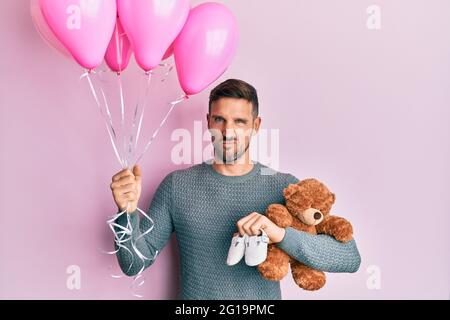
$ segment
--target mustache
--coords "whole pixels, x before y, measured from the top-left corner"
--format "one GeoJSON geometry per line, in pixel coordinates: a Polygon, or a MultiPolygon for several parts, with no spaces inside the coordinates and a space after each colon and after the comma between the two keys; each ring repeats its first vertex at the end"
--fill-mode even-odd
{"type": "Polygon", "coordinates": [[[229,137],[223,136],[222,139],[222,141],[227,141],[225,142],[232,141],[237,141],[237,138],[235,137],[229,137]]]}
{"type": "Polygon", "coordinates": [[[229,137],[225,136],[219,137],[213,136],[212,138],[214,142],[217,139],[215,138],[219,138],[218,141],[229,142],[236,142],[238,141],[237,137],[229,137]]]}

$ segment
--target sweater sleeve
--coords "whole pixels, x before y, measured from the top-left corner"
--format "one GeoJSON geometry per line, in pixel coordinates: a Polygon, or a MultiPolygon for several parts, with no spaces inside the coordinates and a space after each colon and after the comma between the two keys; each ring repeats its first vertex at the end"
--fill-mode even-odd
{"type": "MultiPolygon", "coordinates": [[[[174,229],[171,212],[172,202],[172,174],[168,174],[160,184],[157,189],[146,213],[154,222],[154,226],[152,230],[144,236],[137,239],[138,237],[152,226],[151,222],[145,217],[140,218],[138,209],[128,215],[133,231],[131,235],[136,247],[145,257],[150,258],[150,260],[144,259],[144,262],[139,257],[128,240],[122,244],[128,249],[120,248],[115,244],[116,250],[119,249],[116,254],[121,270],[128,276],[134,276],[141,270],[143,263],[145,263],[145,268],[149,267],[155,260],[157,255],[167,243],[174,229]]],[[[127,214],[124,214],[117,219],[118,224],[125,227],[127,224],[127,214]]]]}
{"type": "Polygon", "coordinates": [[[352,273],[358,270],[361,262],[361,258],[354,239],[346,243],[340,242],[328,235],[316,235],[297,230],[291,227],[287,227],[285,235],[282,241],[276,245],[283,250],[296,260],[303,263],[308,266],[315,269],[327,272],[345,272],[352,273]]]}

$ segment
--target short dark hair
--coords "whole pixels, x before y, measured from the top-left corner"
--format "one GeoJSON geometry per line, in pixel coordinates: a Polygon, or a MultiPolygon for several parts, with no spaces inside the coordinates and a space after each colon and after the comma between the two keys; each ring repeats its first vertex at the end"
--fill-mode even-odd
{"type": "Polygon", "coordinates": [[[211,113],[211,106],[213,102],[218,100],[221,98],[231,98],[244,99],[252,103],[252,113],[254,118],[258,117],[259,109],[258,98],[256,89],[251,85],[243,80],[235,79],[228,79],[218,85],[214,88],[212,90],[209,97],[209,113],[211,113]]]}

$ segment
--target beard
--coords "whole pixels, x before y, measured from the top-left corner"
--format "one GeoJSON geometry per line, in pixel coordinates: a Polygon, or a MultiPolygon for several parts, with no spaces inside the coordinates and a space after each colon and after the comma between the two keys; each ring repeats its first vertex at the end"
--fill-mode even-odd
{"type": "Polygon", "coordinates": [[[215,159],[218,161],[222,161],[223,164],[233,164],[245,154],[249,148],[250,144],[250,140],[243,145],[245,146],[240,146],[239,144],[235,145],[237,146],[231,150],[225,150],[222,143],[225,139],[221,141],[219,142],[221,143],[213,143],[214,147],[214,149],[215,159]]]}

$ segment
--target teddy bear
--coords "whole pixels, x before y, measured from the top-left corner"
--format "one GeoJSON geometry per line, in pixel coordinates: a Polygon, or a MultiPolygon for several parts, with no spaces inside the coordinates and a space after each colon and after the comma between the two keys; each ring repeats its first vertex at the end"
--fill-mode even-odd
{"type": "MultiPolygon", "coordinates": [[[[346,219],[334,215],[330,215],[331,208],[335,201],[335,194],[330,191],[323,183],[313,178],[302,180],[295,184],[290,184],[283,191],[285,202],[286,205],[278,204],[270,204],[266,210],[266,216],[278,226],[283,228],[290,227],[313,234],[326,234],[332,236],[337,240],[343,242],[347,242],[351,240],[353,236],[353,232],[352,225],[346,219]]],[[[266,279],[276,281],[281,280],[287,273],[290,265],[293,278],[296,284],[303,289],[312,291],[317,290],[323,287],[326,281],[325,273],[321,271],[311,268],[296,260],[274,244],[269,244],[266,261],[258,265],[258,269],[261,275],[266,279]]]]}

